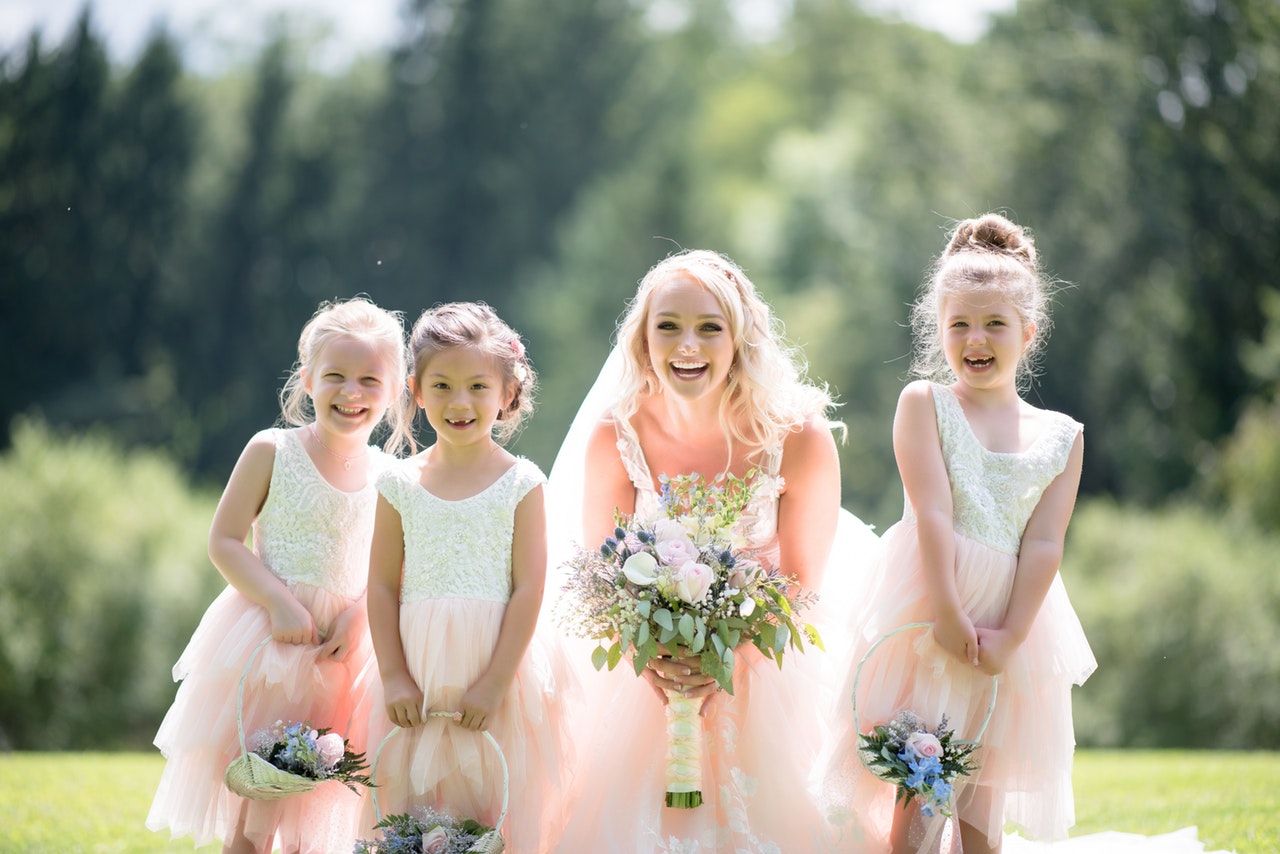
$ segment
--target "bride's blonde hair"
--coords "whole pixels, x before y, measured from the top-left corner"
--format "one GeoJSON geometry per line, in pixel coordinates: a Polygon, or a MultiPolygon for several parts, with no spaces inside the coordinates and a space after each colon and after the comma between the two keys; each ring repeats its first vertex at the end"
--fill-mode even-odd
{"type": "Polygon", "coordinates": [[[655,293],[674,281],[687,278],[701,285],[714,297],[727,318],[735,353],[718,414],[721,427],[733,440],[754,449],[752,455],[768,449],[779,450],[787,434],[816,419],[825,423],[833,402],[825,385],[816,384],[807,378],[807,365],[800,351],[785,341],[782,325],[756,291],[754,284],[731,259],[710,250],[687,250],[658,262],[641,281],[618,328],[617,343],[624,362],[615,415],[625,421],[637,411],[641,397],[657,392],[658,383],[648,355],[646,328],[655,293]]]}

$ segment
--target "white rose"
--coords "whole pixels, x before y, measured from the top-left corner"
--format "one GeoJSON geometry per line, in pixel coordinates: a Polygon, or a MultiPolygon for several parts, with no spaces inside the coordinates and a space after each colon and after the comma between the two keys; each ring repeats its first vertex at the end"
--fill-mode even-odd
{"type": "Polygon", "coordinates": [[[649,552],[637,552],[628,557],[622,566],[622,571],[628,580],[635,584],[642,586],[650,586],[655,582],[658,576],[657,569],[657,561],[649,552]]]}
{"type": "Polygon", "coordinates": [[[748,597],[740,604],[739,609],[740,615],[744,618],[749,617],[754,611],[756,607],[756,602],[754,598],[748,597]]]}

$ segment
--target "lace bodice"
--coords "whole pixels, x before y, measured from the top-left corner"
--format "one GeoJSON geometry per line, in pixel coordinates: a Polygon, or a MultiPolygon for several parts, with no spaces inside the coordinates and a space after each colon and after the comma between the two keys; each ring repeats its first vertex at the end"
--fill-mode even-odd
{"type": "Polygon", "coordinates": [[[405,544],[405,562],[401,591],[402,604],[423,599],[462,598],[507,602],[511,594],[511,556],[515,509],[529,491],[545,482],[544,474],[529,460],[520,458],[492,484],[472,497],[454,501],[440,499],[419,484],[415,470],[407,464],[393,466],[379,477],[376,488],[401,515],[405,544]]]}
{"type": "MultiPolygon", "coordinates": [[[[757,490],[735,527],[744,538],[748,549],[755,552],[765,562],[776,566],[778,559],[778,540],[777,536],[778,500],[785,483],[779,473],[781,465],[781,449],[768,453],[757,477],[757,490]]],[[[656,518],[662,514],[660,498],[637,434],[629,421],[619,418],[615,413],[613,417],[618,438],[617,445],[622,462],[636,490],[635,514],[641,518],[656,518]]]]}
{"type": "Polygon", "coordinates": [[[377,492],[372,483],[391,458],[377,448],[369,448],[370,482],[364,489],[350,494],[334,487],[320,474],[302,444],[299,432],[291,429],[273,429],[269,431],[275,443],[275,455],[268,496],[253,525],[254,551],[268,568],[281,579],[316,586],[348,598],[360,597],[366,587],[377,492]]]}
{"type": "MultiPolygon", "coordinates": [[[[951,485],[954,531],[1004,553],[1017,555],[1025,528],[1044,491],[1064,469],[1076,436],[1083,427],[1063,413],[1049,412],[1050,422],[1026,451],[1015,453],[999,453],[986,450],[974,433],[954,392],[947,386],[931,383],[942,449],[951,485]]],[[[904,518],[914,520],[914,515],[909,500],[905,502],[904,518]]]]}

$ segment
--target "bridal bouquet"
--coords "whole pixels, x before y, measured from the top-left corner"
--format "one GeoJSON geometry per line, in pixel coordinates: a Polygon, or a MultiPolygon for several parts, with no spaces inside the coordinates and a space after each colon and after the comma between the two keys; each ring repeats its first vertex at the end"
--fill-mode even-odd
{"type": "Polygon", "coordinates": [[[948,728],[945,714],[935,729],[930,731],[919,717],[910,711],[902,711],[888,724],[874,727],[872,733],[859,735],[859,756],[868,770],[880,779],[897,785],[896,801],[908,801],[913,797],[920,797],[922,814],[931,817],[937,814],[951,817],[953,786],[956,779],[972,772],[977,766],[969,755],[979,746],[973,742],[955,740],[953,731],[948,728]]]}
{"type": "MultiPolygon", "coordinates": [[[[735,529],[758,484],[752,471],[744,479],[727,474],[710,483],[698,475],[662,479],[662,512],[656,520],[615,516],[616,529],[595,552],[582,549],[567,563],[567,581],[557,617],[569,633],[600,642],[591,656],[596,669],[614,669],[626,655],[639,676],[652,658],[698,656],[701,670],[732,695],[736,648],[749,643],[780,666],[787,647],[802,651],[804,638],[821,647],[817,631],[794,616],[814,598],[776,570],[766,569],[743,549],[735,529]]],[[[701,740],[700,702],[669,691],[666,805],[689,808],[701,805],[701,740]]]]}
{"type": "Polygon", "coordinates": [[[287,794],[308,791],[319,782],[330,780],[342,782],[354,791],[357,784],[371,786],[371,778],[362,772],[367,768],[364,753],[354,753],[344,738],[326,728],[314,729],[306,722],[285,723],[279,720],[271,726],[256,732],[252,738],[253,749],[228,766],[225,778],[227,785],[239,794],[252,798],[272,798],[287,794]]]}

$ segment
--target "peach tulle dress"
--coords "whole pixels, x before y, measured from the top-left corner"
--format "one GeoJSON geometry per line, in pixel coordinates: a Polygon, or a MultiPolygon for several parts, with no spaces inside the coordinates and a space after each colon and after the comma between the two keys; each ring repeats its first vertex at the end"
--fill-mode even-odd
{"type": "MultiPolygon", "coordinates": [[[[1071,778],[1074,743],[1070,686],[1083,683],[1097,665],[1060,577],[1055,577],[1029,635],[999,678],[998,698],[976,757],[982,768],[956,783],[959,811],[973,817],[994,845],[1000,841],[1006,821],[1034,839],[1063,839],[1075,819],[1071,778]]],[[[1011,594],[1022,533],[1043,492],[1064,469],[1081,424],[1056,412],[1043,432],[1023,453],[994,453],[979,444],[952,389],[935,383],[932,388],[942,449],[952,487],[957,588],[966,611],[977,626],[999,626],[1011,594]]],[[[874,851],[886,848],[895,793],[893,786],[874,778],[858,764],[850,698],[857,666],[876,641],[896,628],[932,617],[920,556],[915,516],[908,500],[902,519],[882,536],[883,551],[865,596],[855,604],[851,622],[854,631],[848,673],[837,710],[837,736],[822,766],[827,816],[843,833],[839,847],[851,851],[874,851]]],[[[899,633],[871,653],[858,684],[858,725],[864,732],[906,708],[914,711],[933,727],[944,713],[959,739],[976,735],[991,701],[991,677],[942,651],[927,628],[899,633]]],[[[924,819],[918,815],[908,837],[923,850],[937,845],[945,818],[924,819]]]]}
{"type": "MultiPolygon", "coordinates": [[[[361,797],[338,782],[321,783],[311,792],[273,801],[244,800],[223,785],[224,769],[240,752],[237,730],[237,687],[251,654],[271,632],[267,612],[229,585],[208,609],[174,668],[174,680],[182,680],[174,702],[161,724],[155,742],[167,759],[146,824],[152,830],[168,829],[172,836],[191,836],[197,846],[232,837],[243,813],[247,836],[261,846],[273,837],[281,849],[308,852],[349,851],[354,843],[361,797]]],[[[325,636],[336,617],[363,597],[377,496],[372,477],[391,459],[375,448],[369,448],[370,483],[354,494],[335,489],[316,469],[296,430],[274,429],[275,456],[268,495],[252,529],[255,553],[310,612],[318,632],[325,636]]],[[[310,721],[315,727],[329,727],[348,738],[357,752],[365,750],[369,687],[377,675],[367,631],[344,662],[317,661],[317,645],[269,643],[253,663],[245,685],[243,719],[250,750],[254,733],[277,721],[310,721]]]]}
{"type": "MultiPolygon", "coordinates": [[[[587,703],[574,727],[579,739],[574,791],[569,806],[570,822],[558,851],[627,854],[639,852],[813,852],[821,849],[821,817],[806,782],[826,733],[824,693],[831,682],[825,654],[809,645],[802,655],[788,650],[782,668],[752,652],[739,654],[734,675],[734,696],[722,695],[704,720],[701,806],[688,810],[664,806],[666,734],[665,707],[650,685],[624,663],[612,671],[593,672],[588,664],[579,676],[587,703]]],[[[739,531],[765,564],[776,564],[778,556],[777,518],[781,460],[780,449],[762,465],[760,486],[739,523],[739,531]]],[[[621,458],[636,488],[636,516],[658,514],[660,498],[634,429],[615,415],[621,458]]],[[[569,640],[580,668],[589,658],[591,643],[569,640]]],[[[858,543],[864,553],[874,542],[874,534],[857,522],[858,543]]],[[[807,611],[800,616],[821,626],[820,615],[807,611]]]]}
{"type": "MultiPolygon", "coordinates": [[[[462,500],[442,500],[423,487],[407,465],[393,466],[378,479],[378,490],[401,515],[405,541],[405,563],[401,589],[400,636],[410,673],[424,693],[424,711],[455,711],[463,694],[490,665],[512,588],[511,561],[515,509],[528,492],[546,481],[540,469],[522,457],[484,491],[462,500]]],[[[558,799],[567,739],[562,731],[567,672],[562,653],[535,637],[488,729],[505,755],[511,779],[509,813],[501,831],[509,853],[536,854],[547,850],[564,819],[558,799]]],[[[377,769],[378,799],[376,813],[370,797],[365,804],[362,839],[376,839],[372,826],[379,818],[427,805],[493,826],[500,815],[502,783],[500,759],[487,739],[446,719],[430,718],[420,727],[400,730],[382,749],[377,769]]],[[[376,685],[369,741],[375,749],[395,727],[385,713],[380,683],[376,685]]]]}

